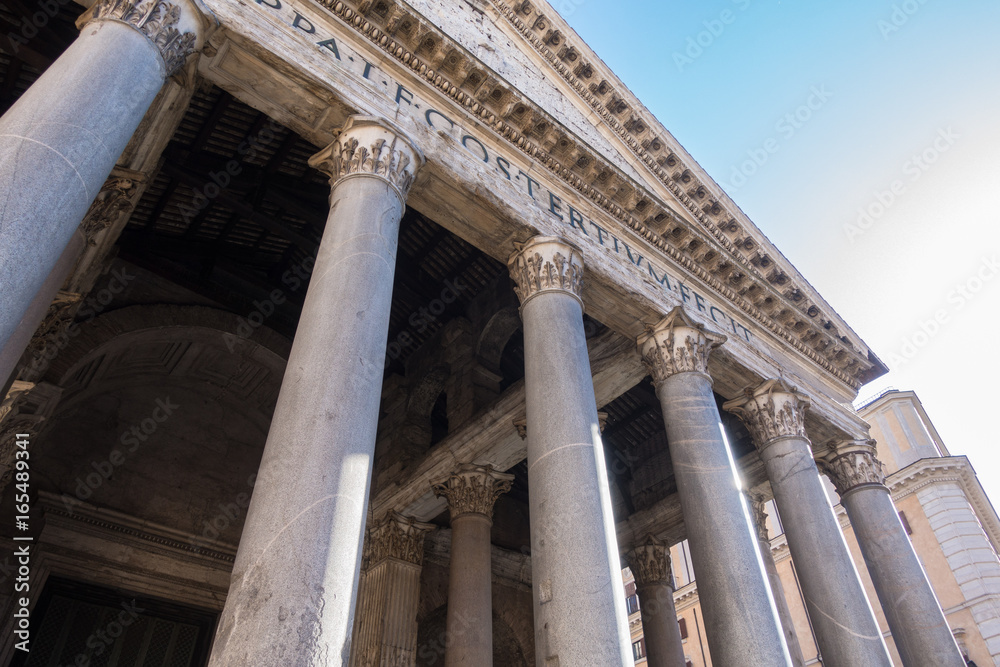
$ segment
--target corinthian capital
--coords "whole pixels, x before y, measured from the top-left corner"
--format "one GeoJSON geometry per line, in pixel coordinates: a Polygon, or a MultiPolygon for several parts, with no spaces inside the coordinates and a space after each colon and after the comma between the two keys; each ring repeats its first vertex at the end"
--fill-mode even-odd
{"type": "Polygon", "coordinates": [[[417,565],[422,565],[424,536],[436,527],[432,524],[424,523],[390,510],[369,529],[367,561],[370,566],[390,558],[417,565]]]}
{"type": "Polygon", "coordinates": [[[208,32],[215,23],[194,0],[99,0],[92,10],[91,21],[116,21],[130,26],[148,38],[158,50],[163,60],[166,76],[171,76],[182,67],[187,57],[202,47],[208,32]]]}
{"type": "Polygon", "coordinates": [[[309,159],[309,165],[329,175],[332,188],[346,178],[356,176],[380,178],[390,185],[404,204],[417,172],[424,163],[424,155],[403,131],[384,119],[361,115],[353,115],[348,118],[337,137],[332,143],[309,159]]]}
{"type": "Polygon", "coordinates": [[[724,335],[706,331],[702,324],[694,322],[687,314],[682,307],[678,306],[656,325],[647,328],[646,332],[637,338],[638,349],[645,365],[656,384],[661,383],[674,374],[684,372],[695,372],[707,374],[709,356],[712,350],[722,345],[727,339],[724,335]]]}
{"type": "Polygon", "coordinates": [[[497,472],[490,466],[478,466],[464,463],[458,470],[447,478],[432,485],[436,495],[446,497],[449,503],[452,519],[467,513],[481,514],[491,520],[495,501],[499,496],[510,490],[515,475],[497,472]]]}
{"type": "Polygon", "coordinates": [[[823,459],[818,462],[822,471],[831,479],[838,493],[842,497],[849,492],[863,486],[880,486],[885,488],[886,475],[883,463],[876,456],[875,441],[862,439],[837,442],[830,445],[830,453],[823,459]]]}
{"type": "Polygon", "coordinates": [[[648,535],[644,541],[625,553],[625,559],[639,587],[652,584],[665,584],[673,586],[673,582],[669,550],[669,546],[652,535],[648,535]]]}
{"type": "Polygon", "coordinates": [[[766,499],[761,493],[749,492],[747,494],[750,505],[753,523],[756,530],[759,541],[770,544],[770,539],[768,533],[766,521],[768,516],[765,509],[766,503],[766,499]]]}
{"type": "Polygon", "coordinates": [[[582,288],[584,268],[583,254],[574,246],[558,237],[535,236],[524,243],[515,243],[516,250],[508,260],[508,268],[515,283],[515,291],[523,307],[530,298],[544,292],[558,291],[569,293],[582,303],[582,288]]]}
{"type": "Polygon", "coordinates": [[[796,437],[807,438],[804,425],[804,414],[810,403],[808,398],[779,378],[766,381],[755,389],[746,388],[743,395],[726,402],[722,408],[737,415],[747,427],[751,434],[757,447],[762,449],[775,440],[785,437],[796,437]]]}

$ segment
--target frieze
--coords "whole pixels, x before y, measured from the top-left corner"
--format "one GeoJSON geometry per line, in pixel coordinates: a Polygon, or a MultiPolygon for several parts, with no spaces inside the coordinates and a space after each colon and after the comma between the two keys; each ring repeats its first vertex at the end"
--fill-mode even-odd
{"type": "Polygon", "coordinates": [[[743,395],[726,402],[723,406],[724,409],[737,415],[747,427],[751,434],[757,447],[762,448],[779,438],[796,437],[807,439],[804,422],[805,412],[810,404],[809,398],[779,379],[772,379],[765,382],[755,389],[747,388],[743,395]]]}
{"type": "Polygon", "coordinates": [[[510,490],[514,478],[512,474],[496,472],[490,465],[482,466],[465,464],[443,481],[431,485],[436,496],[448,499],[452,519],[464,514],[479,514],[491,519],[495,502],[502,494],[510,490]]]}

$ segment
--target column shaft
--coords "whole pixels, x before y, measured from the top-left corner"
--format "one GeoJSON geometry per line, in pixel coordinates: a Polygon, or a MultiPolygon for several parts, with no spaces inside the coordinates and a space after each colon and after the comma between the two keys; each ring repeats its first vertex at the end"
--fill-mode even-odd
{"type": "MultiPolygon", "coordinates": [[[[385,154],[392,131],[381,120],[352,116],[337,141],[312,161],[332,173],[331,211],[320,246],[266,444],[233,571],[231,588],[218,628],[210,664],[214,667],[324,666],[348,662],[381,391],[398,233],[406,187],[400,188],[374,173],[392,173],[398,157],[395,139],[385,154]],[[368,174],[346,171],[368,168],[368,174]]],[[[404,173],[408,184],[422,159],[413,147],[398,163],[413,162],[414,170],[404,173]]]]}
{"type": "Polygon", "coordinates": [[[640,612],[648,667],[685,667],[686,661],[673,597],[674,589],[670,584],[662,582],[637,585],[637,593],[640,603],[640,612]]]}
{"type": "Polygon", "coordinates": [[[452,533],[448,596],[447,625],[450,643],[446,646],[445,667],[463,667],[475,665],[479,667],[490,667],[493,663],[492,628],[492,580],[490,532],[491,524],[489,517],[479,514],[467,513],[453,519],[451,523],[452,533]]]}
{"type": "Polygon", "coordinates": [[[9,109],[0,120],[0,253],[0,347],[7,343],[49,275],[166,78],[194,47],[196,24],[203,19],[190,17],[192,10],[171,14],[167,8],[178,9],[173,3],[152,2],[165,16],[136,27],[114,17],[115,7],[99,5],[113,20],[91,20],[78,38],[9,109]],[[173,46],[155,46],[153,40],[176,28],[173,46]]]}
{"type": "Polygon", "coordinates": [[[726,403],[725,407],[740,416],[750,429],[766,468],[791,555],[798,572],[807,606],[824,663],[837,666],[890,667],[891,663],[886,647],[820,478],[809,440],[805,437],[804,416],[809,400],[779,380],[769,380],[757,388],[746,390],[745,395],[726,403]]]}
{"type": "Polygon", "coordinates": [[[898,651],[905,667],[962,667],[965,662],[938,601],[903,527],[884,481],[881,465],[874,456],[874,447],[861,440],[865,444],[849,443],[847,451],[826,466],[841,494],[841,501],[846,510],[898,651]]]}
{"type": "Polygon", "coordinates": [[[790,661],[753,533],[721,430],[720,420],[709,377],[698,373],[685,372],[672,375],[656,387],[667,426],[667,437],[690,547],[712,660],[717,667],[786,666],[790,661]]]}
{"type": "Polygon", "coordinates": [[[822,486],[809,444],[801,438],[785,438],[765,447],[762,454],[785,530],[791,554],[797,569],[824,661],[831,665],[854,665],[862,667],[891,664],[880,632],[850,556],[839,525],[822,486]]]}
{"type": "Polygon", "coordinates": [[[578,251],[558,239],[535,238],[511,259],[512,273],[518,283],[524,327],[527,440],[536,658],[538,667],[570,667],[580,665],[629,666],[633,664],[619,557],[583,322],[579,288],[583,260],[578,251]]]}

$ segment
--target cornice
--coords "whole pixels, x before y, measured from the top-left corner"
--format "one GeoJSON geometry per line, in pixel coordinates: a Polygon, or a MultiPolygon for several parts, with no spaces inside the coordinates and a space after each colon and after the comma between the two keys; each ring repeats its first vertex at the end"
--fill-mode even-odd
{"type": "Polygon", "coordinates": [[[520,16],[533,16],[530,3],[519,3],[517,11],[500,0],[490,0],[498,12],[552,67],[700,224],[699,228],[679,219],[670,207],[614,165],[402,0],[317,0],[321,4],[388,55],[473,114],[511,147],[545,166],[556,177],[626,226],[815,364],[855,390],[882,370],[864,346],[856,347],[838,328],[846,325],[822,314],[820,307],[805,295],[816,291],[803,280],[800,286],[763,251],[761,242],[736,220],[746,216],[732,213],[727,203],[708,198],[708,190],[677,155],[685,152],[646,110],[624,122],[625,111],[642,107],[629,93],[630,106],[607,80],[587,85],[581,77],[593,80],[596,63],[573,63],[590,50],[563,44],[563,37],[550,30],[539,36],[549,25],[542,16],[529,23],[520,16]],[[662,129],[662,136],[652,136],[652,127],[662,129]]]}

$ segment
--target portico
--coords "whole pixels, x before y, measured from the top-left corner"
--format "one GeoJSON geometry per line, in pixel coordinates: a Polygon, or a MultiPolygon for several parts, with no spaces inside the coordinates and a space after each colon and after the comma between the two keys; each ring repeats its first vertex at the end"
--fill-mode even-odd
{"type": "Polygon", "coordinates": [[[697,575],[713,665],[796,665],[743,492],[764,487],[773,493],[818,617],[824,655],[839,666],[892,664],[842,543],[816,541],[833,519],[814,460],[836,477],[871,562],[885,605],[899,587],[920,589],[919,601],[893,611],[893,635],[905,654],[959,657],[949,633],[904,633],[909,617],[941,614],[913,559],[884,566],[882,553],[908,548],[891,523],[890,499],[842,478],[845,462],[868,427],[848,406],[862,383],[886,371],[877,357],[551,8],[525,4],[271,1],[137,4],[103,1],[88,13],[80,35],[0,120],[9,129],[7,168],[19,208],[0,230],[0,276],[9,277],[0,329],[15,388],[0,415],[0,436],[31,428],[35,465],[48,476],[33,502],[50,519],[37,537],[45,568],[32,594],[40,622],[57,593],[41,595],[46,577],[141,593],[218,613],[208,665],[632,665],[633,658],[621,572],[626,562],[636,572],[650,638],[649,665],[683,665],[665,548],[687,539],[697,575]],[[73,490],[115,445],[117,425],[142,420],[142,399],[169,388],[189,423],[167,419],[150,442],[84,493],[73,490]],[[100,268],[114,264],[132,276],[89,318],[80,308],[108,282],[100,268]],[[24,127],[62,128],[71,109],[95,125],[30,137],[24,127]],[[91,420],[93,439],[65,444],[76,419],[91,420]],[[130,539],[142,565],[108,545],[130,539]],[[24,142],[46,148],[26,162],[24,142]]]}

